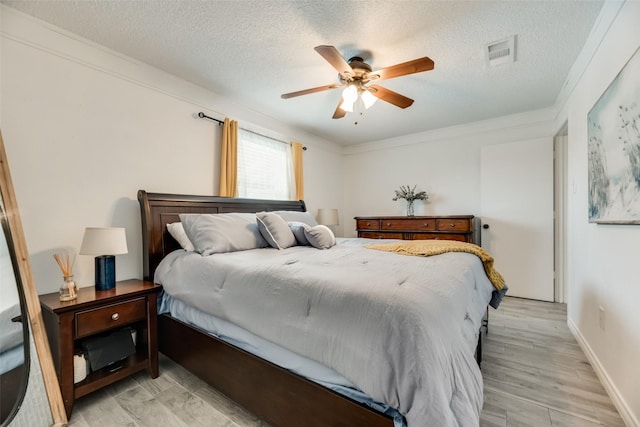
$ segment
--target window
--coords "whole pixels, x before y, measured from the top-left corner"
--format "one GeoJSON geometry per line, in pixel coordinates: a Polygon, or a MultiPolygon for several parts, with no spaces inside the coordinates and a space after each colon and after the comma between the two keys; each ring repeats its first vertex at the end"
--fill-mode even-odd
{"type": "Polygon", "coordinates": [[[290,200],[295,197],[291,152],[289,144],[243,129],[238,129],[238,159],[237,182],[238,196],[245,198],[290,200]]]}

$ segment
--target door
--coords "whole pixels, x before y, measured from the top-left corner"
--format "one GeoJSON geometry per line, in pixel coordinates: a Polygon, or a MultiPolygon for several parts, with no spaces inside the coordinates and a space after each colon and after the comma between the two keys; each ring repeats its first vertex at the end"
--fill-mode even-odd
{"type": "Polygon", "coordinates": [[[483,224],[482,235],[482,245],[495,259],[495,267],[504,277],[509,289],[507,295],[547,301],[554,301],[553,196],[553,142],[551,137],[533,140],[487,146],[481,149],[481,215],[483,224]]]}

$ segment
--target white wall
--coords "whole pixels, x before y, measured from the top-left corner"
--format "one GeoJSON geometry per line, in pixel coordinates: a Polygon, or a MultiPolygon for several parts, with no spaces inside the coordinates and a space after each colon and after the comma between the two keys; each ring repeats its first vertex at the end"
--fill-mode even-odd
{"type": "MultiPolygon", "coordinates": [[[[638,265],[640,258],[640,225],[600,225],[588,223],[587,140],[587,114],[618,73],[640,46],[640,1],[626,1],[604,36],[558,118],[558,123],[568,122],[568,256],[567,260],[568,294],[568,322],[629,426],[640,426],[640,306],[640,280],[638,265]],[[599,328],[598,315],[600,306],[605,310],[604,329],[599,328]]],[[[640,75],[636,80],[640,85],[640,75]]]]}
{"type": "Polygon", "coordinates": [[[392,201],[395,189],[402,185],[417,185],[418,189],[428,191],[429,201],[416,201],[415,215],[446,215],[465,214],[480,215],[480,151],[482,146],[552,137],[553,115],[552,110],[540,110],[532,112],[503,117],[389,140],[374,142],[346,148],[345,153],[345,176],[347,184],[345,199],[345,235],[355,236],[355,225],[354,216],[383,215],[406,215],[406,205],[401,201],[392,201]]]}
{"type": "MultiPolygon", "coordinates": [[[[313,214],[320,207],[341,207],[342,158],[340,146],[298,131],[259,113],[240,107],[229,100],[11,9],[0,5],[2,15],[1,62],[1,111],[0,122],[37,286],[39,293],[55,292],[63,279],[51,254],[63,250],[78,252],[85,226],[114,226],[126,228],[129,254],[117,257],[117,280],[142,276],[140,216],[136,195],[138,189],[157,192],[217,195],[220,128],[216,123],[192,117],[198,110],[218,118],[230,117],[258,128],[269,129],[272,135],[302,142],[309,148],[305,154],[306,201],[313,214]],[[327,174],[327,165],[335,165],[337,169],[327,174]]],[[[93,257],[78,256],[74,272],[81,287],[93,284],[93,257]]]]}

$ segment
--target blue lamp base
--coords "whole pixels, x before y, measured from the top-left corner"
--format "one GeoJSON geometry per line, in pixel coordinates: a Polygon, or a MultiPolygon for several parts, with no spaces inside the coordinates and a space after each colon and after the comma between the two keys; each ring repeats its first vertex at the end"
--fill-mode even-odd
{"type": "Polygon", "coordinates": [[[95,290],[100,291],[109,290],[115,288],[115,255],[103,255],[95,257],[95,290]]]}

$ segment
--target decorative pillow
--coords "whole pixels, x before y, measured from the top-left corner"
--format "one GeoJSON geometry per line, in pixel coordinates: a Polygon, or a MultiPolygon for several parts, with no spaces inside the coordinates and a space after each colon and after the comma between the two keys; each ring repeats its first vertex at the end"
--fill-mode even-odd
{"type": "Polygon", "coordinates": [[[313,227],[314,226],[318,225],[316,220],[311,213],[307,212],[295,211],[275,211],[273,212],[279,215],[287,222],[301,222],[313,227]]]}
{"type": "Polygon", "coordinates": [[[198,253],[204,256],[219,253],[223,253],[267,247],[267,243],[260,233],[256,220],[256,215],[252,213],[227,213],[223,214],[180,214],[180,219],[187,235],[198,253]]]}
{"type": "Polygon", "coordinates": [[[195,249],[188,237],[181,222],[171,223],[167,224],[168,231],[173,238],[179,243],[181,247],[187,251],[194,251],[195,249]]]}
{"type": "Polygon", "coordinates": [[[305,235],[305,229],[312,228],[308,224],[301,222],[291,221],[293,222],[288,222],[288,225],[293,234],[298,245],[303,246],[309,246],[311,245],[309,241],[305,235]]]}
{"type": "Polygon", "coordinates": [[[335,237],[332,231],[327,226],[323,225],[317,225],[317,226],[306,228],[304,232],[305,236],[311,245],[312,246],[319,249],[327,249],[335,245],[336,243],[335,237]]]}
{"type": "Polygon", "coordinates": [[[272,248],[283,249],[296,245],[296,239],[292,231],[285,220],[277,214],[269,212],[261,212],[256,214],[258,228],[261,234],[272,248]]]}

